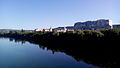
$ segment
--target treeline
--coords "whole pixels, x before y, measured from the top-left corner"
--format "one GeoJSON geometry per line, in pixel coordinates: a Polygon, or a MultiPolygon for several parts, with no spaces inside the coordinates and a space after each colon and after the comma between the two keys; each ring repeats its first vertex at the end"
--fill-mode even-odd
{"type": "Polygon", "coordinates": [[[39,38],[44,39],[42,38],[51,39],[49,38],[53,39],[57,39],[60,40],[58,39],[62,40],[60,39],[67,40],[119,40],[120,38],[120,29],[106,29],[104,30],[84,30],[74,31],[60,32],[55,31],[51,32],[31,32],[17,31],[2,32],[0,32],[0,36],[3,37],[11,37],[24,39],[29,38],[29,39],[32,38],[41,39],[39,38]]]}
{"type": "Polygon", "coordinates": [[[19,39],[33,42],[38,43],[45,44],[43,43],[53,44],[53,43],[57,45],[58,45],[59,42],[59,45],[65,47],[65,46],[67,47],[69,46],[69,47],[73,47],[74,46],[70,46],[69,45],[70,44],[77,45],[75,46],[79,48],[80,45],[77,44],[84,44],[84,46],[88,45],[89,43],[91,46],[95,46],[99,44],[99,45],[104,46],[106,42],[108,46],[110,44],[117,44],[120,39],[120,29],[106,29],[104,30],[83,30],[75,31],[59,32],[55,31],[49,32],[41,31],[43,32],[33,32],[17,31],[10,31],[6,33],[1,32],[0,35],[0,37],[5,37],[19,39]]]}

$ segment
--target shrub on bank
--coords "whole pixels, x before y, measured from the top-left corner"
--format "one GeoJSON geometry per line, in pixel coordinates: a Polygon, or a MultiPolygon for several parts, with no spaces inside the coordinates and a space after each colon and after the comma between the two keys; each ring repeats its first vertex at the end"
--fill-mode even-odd
{"type": "Polygon", "coordinates": [[[74,31],[60,32],[55,31],[51,32],[41,32],[43,31],[39,32],[32,32],[18,31],[14,31],[4,32],[0,32],[0,36],[13,37],[15,37],[20,38],[18,37],[25,38],[37,38],[35,39],[40,38],[45,38],[45,36],[48,40],[49,37],[54,38],[58,38],[65,39],[63,38],[68,39],[73,39],[88,40],[95,40],[100,39],[98,40],[102,39],[103,41],[103,39],[108,40],[112,40],[112,39],[116,40],[120,39],[120,29],[106,29],[102,30],[84,30],[74,31]]]}

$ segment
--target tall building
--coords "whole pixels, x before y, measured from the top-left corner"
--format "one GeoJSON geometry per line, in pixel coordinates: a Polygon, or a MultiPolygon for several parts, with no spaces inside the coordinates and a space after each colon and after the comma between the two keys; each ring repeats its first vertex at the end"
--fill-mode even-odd
{"type": "Polygon", "coordinates": [[[99,19],[101,20],[94,21],[90,21],[82,22],[78,22],[74,24],[74,29],[77,30],[94,30],[107,29],[112,29],[113,28],[112,25],[112,20],[99,19]]]}
{"type": "Polygon", "coordinates": [[[113,28],[120,28],[120,24],[116,24],[118,25],[113,25],[113,28]]]}

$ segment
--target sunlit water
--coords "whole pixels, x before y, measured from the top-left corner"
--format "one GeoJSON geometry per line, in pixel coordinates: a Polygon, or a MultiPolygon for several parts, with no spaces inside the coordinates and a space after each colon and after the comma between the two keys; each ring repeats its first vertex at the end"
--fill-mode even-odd
{"type": "Polygon", "coordinates": [[[51,50],[43,49],[39,47],[40,46],[34,44],[30,44],[29,42],[24,43],[26,44],[22,44],[19,42],[10,42],[9,39],[5,39],[1,38],[0,41],[0,68],[99,68],[95,66],[94,66],[91,64],[86,64],[86,63],[82,61],[78,62],[73,58],[71,56],[64,54],[66,53],[57,52],[53,54],[51,50]]]}

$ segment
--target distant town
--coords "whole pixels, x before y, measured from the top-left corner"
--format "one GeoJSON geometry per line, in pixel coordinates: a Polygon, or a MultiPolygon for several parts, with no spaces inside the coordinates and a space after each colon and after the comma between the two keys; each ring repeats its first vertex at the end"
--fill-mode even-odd
{"type": "MultiPolygon", "coordinates": [[[[80,22],[76,22],[73,26],[69,26],[61,27],[51,28],[51,27],[47,29],[42,28],[38,28],[31,30],[25,30],[23,31],[28,32],[41,31],[51,31],[64,32],[68,31],[81,30],[96,30],[107,29],[120,28],[120,24],[116,25],[114,25],[112,24],[112,20],[98,19],[100,20],[92,21],[80,22]]],[[[6,29],[0,29],[0,32],[4,32],[15,31],[20,31],[20,30],[6,29]]],[[[22,28],[21,30],[23,30],[22,28]]]]}
{"type": "Polygon", "coordinates": [[[120,28],[120,24],[116,25],[114,25],[112,24],[112,20],[109,20],[101,19],[99,20],[93,21],[79,22],[75,23],[74,26],[68,26],[62,27],[52,28],[46,29],[42,29],[38,28],[34,30],[37,31],[51,31],[55,30],[59,32],[73,31],[76,30],[96,30],[107,29],[120,28]]]}

